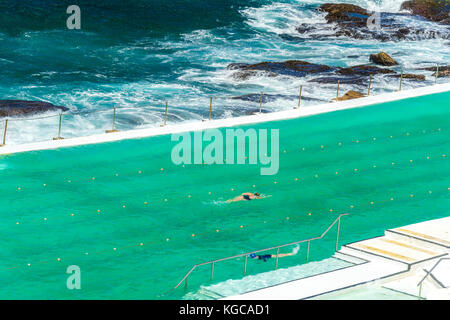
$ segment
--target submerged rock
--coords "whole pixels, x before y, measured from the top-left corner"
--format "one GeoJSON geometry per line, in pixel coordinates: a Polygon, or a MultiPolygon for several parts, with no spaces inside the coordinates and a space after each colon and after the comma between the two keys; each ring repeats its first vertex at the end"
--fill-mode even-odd
{"type": "Polygon", "coordinates": [[[435,67],[430,67],[422,68],[419,70],[433,71],[433,72],[432,76],[435,77],[436,75],[437,70],[438,72],[438,77],[446,77],[450,76],[450,66],[441,66],[437,67],[437,66],[435,67]]]}
{"type": "Polygon", "coordinates": [[[327,3],[320,6],[318,10],[328,13],[325,18],[328,23],[336,22],[337,23],[344,23],[353,22],[357,24],[365,24],[370,15],[368,11],[356,5],[340,3],[341,4],[327,3]]]}
{"type": "Polygon", "coordinates": [[[368,81],[367,77],[359,76],[346,77],[338,76],[331,76],[327,77],[321,77],[312,79],[307,82],[311,82],[325,84],[337,84],[338,80],[341,84],[348,84],[363,85],[368,83],[368,81]]]}
{"type": "Polygon", "coordinates": [[[397,75],[393,75],[393,77],[398,78],[402,77],[404,79],[418,80],[423,81],[425,80],[425,76],[423,75],[414,74],[410,74],[406,73],[407,74],[397,75]]]}
{"type": "MultiPolygon", "coordinates": [[[[440,70],[438,73],[437,77],[446,77],[450,76],[450,70],[440,70]]],[[[435,71],[432,75],[432,76],[436,76],[436,72],[435,71]]]]}
{"type": "MultiPolygon", "coordinates": [[[[291,100],[296,100],[300,97],[297,95],[293,95],[271,94],[261,94],[255,93],[253,94],[249,94],[238,96],[232,97],[232,99],[252,102],[259,103],[261,100],[261,95],[262,97],[262,103],[274,102],[275,101],[280,99],[291,100]]],[[[302,96],[302,100],[309,101],[325,101],[320,99],[305,96],[302,96]]]]}
{"type": "Polygon", "coordinates": [[[56,106],[52,104],[47,102],[37,101],[9,100],[0,100],[0,117],[4,117],[25,116],[34,114],[43,113],[49,111],[68,111],[69,109],[65,107],[61,106],[56,106]]]}
{"type": "Polygon", "coordinates": [[[316,74],[321,74],[326,76],[310,80],[311,82],[328,83],[335,83],[339,80],[341,83],[356,84],[361,84],[367,81],[366,79],[369,75],[386,74],[395,74],[396,72],[392,70],[371,65],[360,65],[343,68],[341,67],[335,67],[319,64],[315,64],[304,61],[293,60],[282,62],[265,62],[254,64],[249,64],[237,63],[228,65],[228,69],[233,70],[239,70],[232,75],[237,80],[246,80],[251,77],[260,75],[267,76],[285,75],[297,77],[303,77],[316,74]]]}
{"type": "Polygon", "coordinates": [[[393,70],[370,65],[358,65],[356,66],[348,67],[344,68],[340,68],[337,72],[338,74],[347,75],[353,75],[366,76],[380,74],[390,74],[397,73],[393,70]]]}
{"type": "Polygon", "coordinates": [[[282,62],[263,62],[255,64],[234,63],[229,65],[226,69],[233,70],[240,70],[232,75],[236,80],[245,80],[253,76],[258,75],[262,72],[266,75],[272,76],[283,75],[302,77],[311,74],[331,71],[336,69],[325,65],[315,64],[304,61],[296,60],[290,60],[282,62]]]}
{"type": "Polygon", "coordinates": [[[375,66],[367,65],[359,65],[350,67],[342,68],[338,68],[334,75],[325,77],[315,78],[308,82],[315,82],[319,83],[332,84],[337,83],[338,79],[341,84],[352,84],[363,85],[368,83],[368,79],[370,75],[387,74],[395,74],[396,72],[392,70],[375,66]]]}
{"type": "Polygon", "coordinates": [[[337,98],[331,99],[334,101],[342,101],[354,99],[365,97],[365,95],[361,93],[356,91],[351,90],[347,92],[342,96],[337,98]]]}
{"type": "Polygon", "coordinates": [[[391,57],[386,53],[385,52],[381,52],[379,53],[370,55],[370,61],[376,64],[382,65],[385,66],[391,66],[398,65],[398,63],[391,57]]]}
{"type": "Polygon", "coordinates": [[[438,66],[434,67],[430,67],[422,68],[420,70],[432,71],[436,72],[437,70],[442,71],[450,71],[450,66],[438,66]]]}
{"type": "Polygon", "coordinates": [[[447,24],[449,23],[450,4],[448,0],[412,0],[403,2],[401,6],[401,10],[409,10],[412,14],[421,16],[431,21],[439,22],[447,24]]]}

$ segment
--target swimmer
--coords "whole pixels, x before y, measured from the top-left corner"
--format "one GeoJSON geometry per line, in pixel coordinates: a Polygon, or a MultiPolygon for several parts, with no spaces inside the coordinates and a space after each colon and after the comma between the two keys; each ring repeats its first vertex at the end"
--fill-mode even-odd
{"type": "Polygon", "coordinates": [[[254,254],[256,253],[252,253],[248,256],[253,259],[263,260],[265,263],[268,259],[275,258],[279,258],[296,255],[297,254],[299,250],[299,246],[297,245],[293,250],[291,253],[280,254],[276,254],[258,255],[254,254]]]}
{"type": "Polygon", "coordinates": [[[242,201],[249,201],[255,199],[260,199],[265,198],[265,196],[261,196],[259,193],[252,193],[248,192],[246,193],[242,193],[241,195],[234,198],[226,201],[228,203],[242,201]]]}

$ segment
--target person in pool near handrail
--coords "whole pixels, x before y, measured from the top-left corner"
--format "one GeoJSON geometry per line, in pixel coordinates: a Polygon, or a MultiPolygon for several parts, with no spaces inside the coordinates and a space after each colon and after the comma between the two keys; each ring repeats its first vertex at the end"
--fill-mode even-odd
{"type": "Polygon", "coordinates": [[[240,201],[249,201],[255,199],[261,199],[266,197],[262,196],[258,193],[252,193],[248,192],[246,193],[242,193],[241,195],[234,198],[226,201],[228,203],[240,201]]]}
{"type": "Polygon", "coordinates": [[[250,258],[255,259],[262,260],[265,262],[270,259],[279,257],[278,258],[296,255],[297,254],[299,250],[299,246],[297,245],[293,250],[291,253],[279,254],[274,254],[258,255],[254,254],[256,253],[251,253],[249,256],[250,258]]]}

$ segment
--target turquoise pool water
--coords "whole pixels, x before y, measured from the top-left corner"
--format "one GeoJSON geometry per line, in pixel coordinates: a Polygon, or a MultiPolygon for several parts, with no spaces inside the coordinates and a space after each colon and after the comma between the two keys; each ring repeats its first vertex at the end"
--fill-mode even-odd
{"type": "MultiPolygon", "coordinates": [[[[449,148],[450,92],[298,119],[251,125],[242,128],[258,128],[280,129],[280,169],[276,176],[260,176],[259,165],[195,165],[175,166],[170,159],[171,150],[175,143],[165,136],[10,155],[0,157],[0,299],[179,299],[203,285],[210,285],[210,267],[200,268],[190,277],[187,292],[183,287],[166,295],[194,264],[217,258],[319,235],[341,213],[350,212],[341,222],[340,242],[344,243],[381,235],[385,229],[447,216],[449,212],[449,148]],[[77,264],[81,270],[81,290],[68,290],[66,286],[66,267],[77,264]],[[255,190],[272,197],[261,200],[226,204],[226,200],[243,192],[255,190]]],[[[214,282],[242,278],[243,260],[235,260],[216,264],[214,282]]],[[[317,261],[331,256],[334,251],[336,231],[335,227],[323,240],[311,243],[310,260],[317,261]]],[[[297,256],[280,259],[279,266],[284,268],[304,263],[306,247],[301,247],[297,256]]],[[[248,274],[273,270],[274,262],[249,261],[248,274]]]]}

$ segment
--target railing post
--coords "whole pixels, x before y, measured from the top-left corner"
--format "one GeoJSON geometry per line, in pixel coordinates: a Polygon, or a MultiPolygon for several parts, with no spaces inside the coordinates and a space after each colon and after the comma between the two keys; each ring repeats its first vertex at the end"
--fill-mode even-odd
{"type": "Polygon", "coordinates": [[[3,138],[3,142],[4,143],[0,144],[0,147],[3,146],[7,145],[6,144],[6,137],[7,131],[8,119],[5,119],[4,131],[3,138]]]}
{"type": "Polygon", "coordinates": [[[399,91],[402,91],[402,87],[403,75],[403,70],[400,76],[400,78],[399,91]]]}
{"type": "Polygon", "coordinates": [[[339,94],[340,84],[340,80],[338,80],[337,83],[337,92],[336,99],[338,102],[339,94]]]}
{"type": "Polygon", "coordinates": [[[186,277],[185,282],[185,289],[187,289],[188,285],[188,277],[186,277]]]}
{"type": "Polygon", "coordinates": [[[368,94],[368,96],[370,96],[371,86],[372,79],[372,75],[370,73],[369,79],[368,94]]]}
{"type": "Polygon", "coordinates": [[[244,275],[246,275],[247,269],[247,263],[248,257],[246,254],[245,258],[244,269],[244,275]]]}
{"type": "Polygon", "coordinates": [[[307,250],[306,263],[308,263],[309,259],[310,244],[310,239],[308,242],[307,250]]]}
{"type": "Polygon", "coordinates": [[[167,117],[168,103],[166,100],[165,107],[165,113],[164,120],[164,124],[160,126],[162,127],[166,125],[167,117]]]}
{"type": "Polygon", "coordinates": [[[263,97],[263,93],[261,90],[260,99],[260,108],[259,113],[262,113],[262,105],[263,97]]]}
{"type": "Polygon", "coordinates": [[[211,281],[213,281],[214,271],[214,262],[212,262],[211,275],[211,281]]]}
{"type": "Polygon", "coordinates": [[[277,255],[276,260],[275,271],[278,267],[278,263],[279,259],[278,254],[279,256],[279,248],[277,248],[277,255]]]}
{"type": "Polygon", "coordinates": [[[212,108],[212,99],[213,99],[211,95],[210,99],[210,103],[209,116],[209,120],[211,120],[212,108]]]}
{"type": "Polygon", "coordinates": [[[115,129],[115,125],[116,113],[116,106],[114,106],[113,109],[113,113],[112,128],[111,130],[106,130],[106,133],[112,133],[117,132],[119,131],[115,129]]]}
{"type": "Polygon", "coordinates": [[[61,137],[61,131],[62,117],[62,113],[60,113],[59,116],[59,124],[58,133],[57,137],[54,137],[53,140],[58,140],[65,139],[61,137]]]}
{"type": "Polygon", "coordinates": [[[336,250],[334,251],[338,251],[339,234],[340,228],[340,222],[341,218],[339,216],[338,220],[337,233],[336,246],[336,250]]]}
{"type": "Polygon", "coordinates": [[[298,106],[297,108],[299,109],[301,105],[302,90],[302,85],[300,85],[299,97],[298,106]]]}

